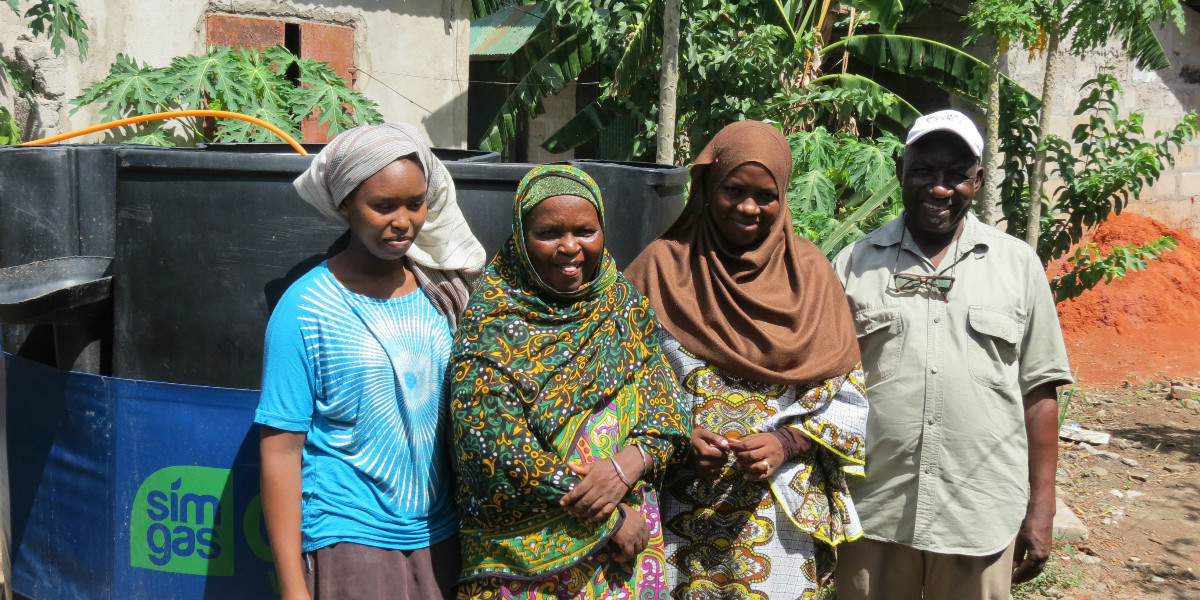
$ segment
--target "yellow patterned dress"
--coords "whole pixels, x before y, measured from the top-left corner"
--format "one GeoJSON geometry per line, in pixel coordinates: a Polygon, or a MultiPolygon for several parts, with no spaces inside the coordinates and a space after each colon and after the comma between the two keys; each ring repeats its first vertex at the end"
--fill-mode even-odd
{"type": "Polygon", "coordinates": [[[861,537],[861,528],[847,488],[847,478],[862,476],[867,409],[861,366],[812,388],[764,384],[737,378],[691,355],[674,339],[664,334],[663,348],[679,382],[684,405],[691,408],[693,424],[734,439],[787,426],[798,428],[811,438],[813,447],[778,469],[767,482],[745,481],[737,470],[729,466],[716,482],[703,481],[681,466],[664,483],[662,513],[666,546],[668,586],[675,600],[814,598],[823,582],[829,581],[834,564],[834,546],[861,537]]]}

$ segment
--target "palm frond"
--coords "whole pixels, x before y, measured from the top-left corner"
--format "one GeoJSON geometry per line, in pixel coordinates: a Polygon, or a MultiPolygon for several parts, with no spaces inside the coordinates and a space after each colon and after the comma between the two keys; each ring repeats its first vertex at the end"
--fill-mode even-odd
{"type": "Polygon", "coordinates": [[[879,189],[856,210],[836,227],[819,245],[819,249],[828,256],[855,227],[871,216],[873,212],[886,204],[899,189],[899,183],[897,178],[893,176],[886,184],[879,189]]]}
{"type": "Polygon", "coordinates": [[[544,112],[543,98],[561,92],[568,82],[577,78],[583,70],[595,62],[594,46],[587,32],[575,32],[562,40],[531,66],[502,105],[481,138],[480,150],[498,150],[515,137],[524,119],[530,119],[544,112]]]}

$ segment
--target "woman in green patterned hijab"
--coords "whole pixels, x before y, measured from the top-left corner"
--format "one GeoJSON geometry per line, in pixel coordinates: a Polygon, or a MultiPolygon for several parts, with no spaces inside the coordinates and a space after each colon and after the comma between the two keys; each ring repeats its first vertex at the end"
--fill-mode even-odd
{"type": "Polygon", "coordinates": [[[533,169],[520,183],[514,202],[514,235],[487,268],[462,317],[451,361],[453,380],[451,385],[463,566],[459,598],[501,598],[531,598],[658,597],[666,591],[657,490],[663,471],[690,443],[672,372],[659,347],[660,329],[645,299],[622,277],[603,245],[604,210],[599,189],[587,174],[573,166],[549,165],[533,169]]]}

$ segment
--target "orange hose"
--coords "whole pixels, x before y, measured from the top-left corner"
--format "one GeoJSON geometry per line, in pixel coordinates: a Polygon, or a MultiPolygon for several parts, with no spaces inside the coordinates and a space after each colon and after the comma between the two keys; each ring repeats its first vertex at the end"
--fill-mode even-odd
{"type": "Polygon", "coordinates": [[[308,152],[292,137],[277,127],[263,120],[236,112],[216,110],[179,110],[130,117],[27,142],[19,145],[44,145],[87,134],[109,129],[142,122],[178,117],[209,117],[237,119],[247,121],[267,129],[279,136],[301,155],[307,156],[308,152]]]}

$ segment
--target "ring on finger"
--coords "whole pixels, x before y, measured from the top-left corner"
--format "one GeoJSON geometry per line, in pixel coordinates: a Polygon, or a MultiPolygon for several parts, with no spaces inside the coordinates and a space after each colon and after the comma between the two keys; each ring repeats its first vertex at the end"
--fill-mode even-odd
{"type": "Polygon", "coordinates": [[[762,462],[765,468],[766,469],[764,470],[769,472],[771,470],[771,466],[767,459],[763,458],[762,462]]]}

